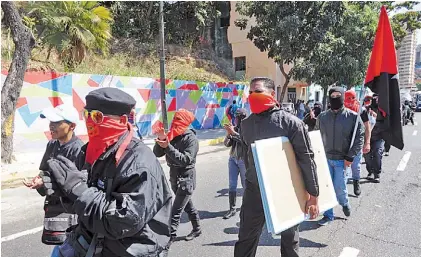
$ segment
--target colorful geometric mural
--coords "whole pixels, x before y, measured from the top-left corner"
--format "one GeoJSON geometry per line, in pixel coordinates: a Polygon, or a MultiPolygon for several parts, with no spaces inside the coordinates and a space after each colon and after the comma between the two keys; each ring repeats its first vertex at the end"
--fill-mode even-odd
{"type": "MultiPolygon", "coordinates": [[[[121,76],[42,72],[26,72],[24,80],[24,84],[16,107],[14,140],[16,148],[31,146],[36,142],[44,146],[49,136],[47,122],[39,117],[40,112],[45,108],[65,103],[72,104],[81,114],[85,104],[85,96],[91,91],[101,87],[117,87],[133,96],[136,100],[136,118],[138,127],[142,136],[151,136],[153,127],[159,126],[161,122],[161,92],[159,79],[136,77],[127,77],[121,76]]],[[[182,108],[189,110],[196,115],[192,127],[196,129],[222,128],[222,124],[229,122],[226,116],[226,108],[231,105],[233,100],[243,106],[246,100],[248,90],[245,85],[226,83],[200,82],[176,80],[166,80],[166,102],[168,114],[168,121],[170,126],[175,111],[182,108]]],[[[77,135],[86,140],[86,129],[81,115],[76,130],[77,135]]],[[[3,84],[8,71],[2,71],[1,79],[3,84]]]]}

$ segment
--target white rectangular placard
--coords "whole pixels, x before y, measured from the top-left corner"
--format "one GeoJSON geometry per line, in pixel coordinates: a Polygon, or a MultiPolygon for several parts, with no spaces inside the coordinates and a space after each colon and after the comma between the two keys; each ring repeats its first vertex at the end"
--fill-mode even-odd
{"type": "MultiPolygon", "coordinates": [[[[308,219],[305,213],[305,205],[309,196],[306,190],[302,176],[301,170],[296,160],[296,156],[293,148],[287,137],[278,137],[264,140],[259,140],[252,144],[252,150],[255,163],[266,220],[268,231],[274,235],[278,234],[287,229],[308,219]]],[[[323,145],[320,133],[319,131],[314,131],[309,133],[310,138],[315,157],[319,186],[319,206],[320,212],[330,209],[338,204],[333,186],[323,145]]]]}

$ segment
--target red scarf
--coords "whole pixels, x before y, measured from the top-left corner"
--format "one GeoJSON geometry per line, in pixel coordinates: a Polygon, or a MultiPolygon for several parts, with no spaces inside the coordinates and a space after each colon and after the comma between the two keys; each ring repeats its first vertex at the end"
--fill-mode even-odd
{"type": "Polygon", "coordinates": [[[116,155],[116,159],[117,163],[130,142],[133,136],[133,130],[130,123],[124,124],[119,121],[107,117],[106,116],[101,124],[97,124],[92,121],[90,116],[86,121],[86,123],[89,140],[86,153],[86,157],[85,161],[92,165],[107,149],[109,147],[116,143],[122,135],[129,130],[129,134],[121,145],[117,151],[116,155]]]}
{"type": "Polygon", "coordinates": [[[360,107],[358,102],[356,99],[356,95],[355,91],[349,90],[345,92],[344,97],[344,106],[347,108],[352,110],[353,111],[358,113],[359,111],[359,107],[360,107]]]}
{"type": "Polygon", "coordinates": [[[171,126],[171,127],[167,136],[169,141],[171,141],[176,137],[185,133],[185,132],[189,127],[194,120],[195,118],[194,114],[184,109],[181,109],[175,113],[171,126]]]}
{"type": "Polygon", "coordinates": [[[277,101],[275,100],[273,96],[261,93],[259,93],[253,92],[253,93],[249,95],[248,99],[250,106],[251,112],[257,114],[261,113],[277,105],[277,101]]]}

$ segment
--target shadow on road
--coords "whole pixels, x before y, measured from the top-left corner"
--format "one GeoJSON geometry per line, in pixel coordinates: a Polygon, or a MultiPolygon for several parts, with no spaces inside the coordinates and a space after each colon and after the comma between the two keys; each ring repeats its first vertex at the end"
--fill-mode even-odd
{"type": "MultiPolygon", "coordinates": [[[[217,193],[219,195],[215,196],[215,198],[228,196],[229,190],[228,188],[224,188],[226,189],[222,189],[218,191],[217,192],[217,193]]],[[[237,191],[237,196],[238,196],[242,197],[244,192],[244,189],[242,188],[238,188],[237,191]]]]}
{"type": "MultiPolygon", "coordinates": [[[[216,218],[222,218],[224,214],[228,211],[228,210],[229,209],[217,212],[203,211],[199,211],[199,216],[201,220],[216,218]]],[[[186,223],[190,222],[186,213],[183,213],[182,217],[181,218],[180,223],[186,223]]]]}

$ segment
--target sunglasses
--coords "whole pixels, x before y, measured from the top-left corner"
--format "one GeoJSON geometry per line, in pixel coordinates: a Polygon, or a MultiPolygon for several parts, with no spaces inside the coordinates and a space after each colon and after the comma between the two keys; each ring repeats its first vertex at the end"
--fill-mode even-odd
{"type": "Polygon", "coordinates": [[[89,111],[85,109],[83,112],[83,115],[86,121],[89,117],[90,116],[93,122],[97,124],[101,124],[103,122],[104,118],[105,115],[100,111],[96,110],[89,111]]]}

